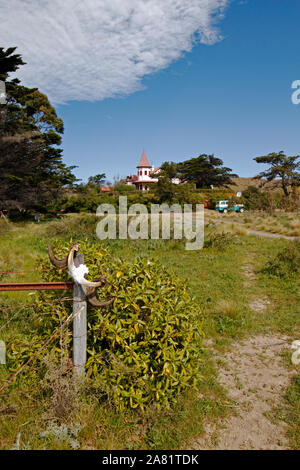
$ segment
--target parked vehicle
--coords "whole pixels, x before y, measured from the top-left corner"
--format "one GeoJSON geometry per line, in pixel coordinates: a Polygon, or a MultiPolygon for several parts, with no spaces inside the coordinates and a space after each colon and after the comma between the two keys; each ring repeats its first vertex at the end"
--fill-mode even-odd
{"type": "Polygon", "coordinates": [[[233,204],[231,205],[230,206],[229,200],[225,200],[221,201],[217,201],[215,209],[220,212],[222,213],[226,213],[230,211],[240,212],[240,213],[244,212],[244,204],[231,203],[233,204]]]}

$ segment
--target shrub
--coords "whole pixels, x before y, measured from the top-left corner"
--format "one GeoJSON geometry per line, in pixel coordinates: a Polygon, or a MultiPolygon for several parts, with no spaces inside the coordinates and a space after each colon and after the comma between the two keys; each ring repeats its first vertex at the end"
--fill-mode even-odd
{"type": "Polygon", "coordinates": [[[82,381],[78,376],[74,377],[72,369],[72,362],[69,360],[63,360],[57,361],[56,358],[49,354],[42,360],[45,367],[45,373],[43,378],[40,383],[40,394],[49,398],[49,406],[45,414],[45,418],[48,420],[52,419],[59,420],[71,420],[77,416],[80,410],[81,400],[81,395],[86,385],[86,381],[82,381]]]}
{"type": "MultiPolygon", "coordinates": [[[[198,316],[198,308],[192,300],[184,283],[173,275],[169,274],[158,262],[140,258],[130,262],[113,258],[110,252],[96,243],[84,240],[79,250],[85,255],[85,263],[90,268],[89,280],[102,275],[106,276],[108,284],[104,289],[101,298],[115,297],[114,305],[106,309],[88,308],[88,349],[87,374],[99,387],[99,396],[103,396],[120,409],[127,406],[143,409],[152,404],[167,405],[176,400],[178,394],[189,387],[198,385],[201,378],[201,349],[202,331],[198,316]]],[[[49,336],[71,312],[72,302],[59,302],[58,294],[53,291],[39,293],[37,304],[40,314],[40,322],[37,334],[45,338],[49,336]],[[43,301],[56,301],[53,315],[49,315],[49,306],[43,301]]],[[[47,261],[43,259],[38,266],[48,269],[44,273],[44,279],[48,281],[69,278],[66,272],[59,272],[47,261]]],[[[58,241],[54,244],[57,257],[63,257],[71,245],[58,241]]],[[[58,338],[56,344],[52,344],[52,352],[57,355],[61,350],[58,338]]]]}
{"type": "Polygon", "coordinates": [[[205,235],[204,248],[215,248],[219,250],[223,250],[227,248],[229,246],[233,244],[238,242],[238,240],[236,234],[222,231],[221,233],[215,232],[216,228],[214,224],[210,224],[212,225],[208,227],[208,231],[205,235]]]}
{"type": "Polygon", "coordinates": [[[290,432],[289,432],[293,448],[298,449],[300,448],[300,373],[293,377],[291,385],[288,389],[285,397],[287,406],[284,412],[283,418],[290,426],[290,432]]]}
{"type": "Polygon", "coordinates": [[[275,258],[268,261],[262,269],[261,272],[279,277],[291,277],[296,275],[300,273],[300,241],[296,241],[289,244],[289,246],[282,251],[277,254],[275,258]]]}
{"type": "Polygon", "coordinates": [[[59,236],[69,238],[73,237],[82,238],[86,238],[87,235],[94,235],[96,232],[96,227],[99,219],[96,215],[92,214],[71,214],[73,215],[64,216],[60,219],[52,221],[47,224],[45,235],[46,234],[47,238],[59,236]]]}
{"type": "Polygon", "coordinates": [[[10,230],[11,230],[11,224],[8,220],[0,219],[0,236],[4,235],[6,233],[10,230]]]}
{"type": "Polygon", "coordinates": [[[134,185],[121,184],[117,184],[116,186],[115,184],[113,191],[120,194],[124,194],[126,195],[128,193],[136,192],[136,189],[134,185]]]}
{"type": "Polygon", "coordinates": [[[268,205],[266,194],[265,192],[260,191],[260,189],[254,186],[249,186],[248,188],[244,190],[242,194],[243,198],[243,201],[247,210],[258,210],[263,209],[263,210],[267,209],[268,205]]]}
{"type": "Polygon", "coordinates": [[[208,202],[209,204],[209,208],[211,209],[215,209],[216,202],[220,200],[226,200],[231,198],[234,196],[234,192],[231,190],[219,189],[216,188],[212,189],[200,189],[196,190],[201,198],[203,202],[208,202]]]}
{"type": "Polygon", "coordinates": [[[223,334],[228,334],[234,336],[238,331],[245,323],[245,319],[242,313],[237,307],[234,302],[228,300],[222,299],[216,306],[211,315],[215,321],[215,326],[218,333],[223,334]]]}

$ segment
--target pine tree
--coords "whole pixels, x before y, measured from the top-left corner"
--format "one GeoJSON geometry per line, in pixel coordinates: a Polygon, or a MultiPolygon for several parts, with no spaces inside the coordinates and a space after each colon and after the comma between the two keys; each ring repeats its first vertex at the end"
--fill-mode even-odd
{"type": "Polygon", "coordinates": [[[57,115],[55,109],[50,103],[46,95],[42,93],[36,88],[28,88],[22,85],[18,78],[9,80],[9,73],[17,71],[20,66],[24,64],[20,55],[14,53],[16,48],[10,48],[6,50],[0,47],[0,79],[5,82],[6,90],[6,103],[0,106],[0,172],[1,176],[0,197],[0,209],[8,209],[15,208],[29,210],[43,210],[47,204],[58,196],[62,188],[66,185],[71,185],[77,180],[72,172],[73,167],[69,167],[64,164],[62,158],[62,150],[58,147],[61,143],[61,136],[64,130],[63,122],[57,115]]]}

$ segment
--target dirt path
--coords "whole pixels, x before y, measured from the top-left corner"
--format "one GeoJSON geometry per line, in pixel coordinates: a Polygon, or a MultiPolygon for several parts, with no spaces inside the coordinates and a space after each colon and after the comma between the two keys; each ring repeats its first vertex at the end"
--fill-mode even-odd
{"type": "Polygon", "coordinates": [[[267,238],[273,238],[277,239],[282,238],[288,240],[294,241],[295,240],[299,240],[300,238],[300,237],[294,236],[290,236],[274,233],[259,231],[246,228],[245,229],[248,234],[256,235],[257,236],[267,238]]]}
{"type": "Polygon", "coordinates": [[[244,226],[242,222],[236,220],[232,220],[228,221],[224,220],[223,223],[227,223],[239,225],[242,228],[247,232],[247,234],[253,235],[265,238],[270,238],[279,239],[281,238],[292,241],[296,240],[300,240],[300,237],[296,236],[290,236],[281,234],[262,231],[251,229],[248,228],[244,226]]]}
{"type": "MultiPolygon", "coordinates": [[[[250,292],[253,290],[251,289],[256,282],[257,277],[254,270],[254,267],[251,261],[251,257],[254,259],[256,255],[255,253],[249,253],[248,258],[248,263],[242,266],[242,272],[244,276],[244,285],[246,289],[250,292]]],[[[254,311],[258,313],[265,313],[271,305],[270,299],[262,292],[261,292],[253,298],[250,294],[249,301],[249,307],[254,311]]]]}
{"type": "Polygon", "coordinates": [[[281,401],[284,391],[289,384],[293,373],[285,367],[281,354],[283,350],[290,345],[287,337],[275,335],[270,336],[260,335],[232,345],[231,351],[222,356],[216,356],[219,381],[228,392],[229,397],[233,400],[235,414],[217,425],[208,425],[204,436],[194,442],[191,449],[224,449],[228,450],[239,449],[256,449],[260,450],[273,449],[288,449],[289,445],[286,433],[286,426],[284,422],[272,421],[271,413],[281,401]]]}
{"type": "Polygon", "coordinates": [[[292,241],[296,240],[300,240],[300,237],[296,236],[290,236],[281,234],[262,231],[246,228],[243,223],[237,220],[231,219],[218,219],[211,219],[208,223],[209,223],[213,220],[216,226],[222,224],[226,225],[231,224],[239,225],[242,228],[250,235],[253,235],[265,238],[270,238],[279,239],[281,238],[292,241]]]}
{"type": "MultiPolygon", "coordinates": [[[[272,413],[279,405],[294,373],[287,368],[282,357],[283,350],[290,348],[290,339],[283,335],[260,335],[232,344],[229,351],[222,356],[214,351],[213,344],[209,345],[215,358],[218,380],[227,392],[229,397],[233,402],[233,415],[219,423],[213,424],[207,423],[205,435],[193,442],[192,449],[221,449],[232,450],[239,449],[276,450],[289,448],[289,443],[286,433],[286,426],[284,422],[272,421],[272,413]]],[[[245,263],[241,268],[241,272],[244,278],[244,286],[251,292],[256,292],[256,296],[249,296],[249,307],[255,312],[261,314],[269,314],[272,308],[272,301],[261,289],[254,289],[257,283],[255,267],[256,252],[247,253],[245,263]]]]}

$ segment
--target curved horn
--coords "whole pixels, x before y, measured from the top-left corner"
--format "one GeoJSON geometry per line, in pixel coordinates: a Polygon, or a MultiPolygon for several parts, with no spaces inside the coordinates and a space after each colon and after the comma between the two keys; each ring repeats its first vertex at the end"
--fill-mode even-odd
{"type": "MultiPolygon", "coordinates": [[[[99,302],[96,295],[97,293],[97,288],[100,287],[100,286],[96,287],[90,287],[88,290],[87,295],[87,299],[92,306],[97,307],[106,307],[110,305],[114,302],[114,298],[112,298],[107,301],[103,302],[99,302]]],[[[107,284],[105,277],[102,277],[95,280],[103,286],[107,284]]]]}
{"type": "Polygon", "coordinates": [[[67,267],[68,256],[67,256],[61,260],[57,259],[53,254],[51,249],[51,245],[48,245],[48,252],[49,258],[52,264],[58,268],[61,269],[66,269],[67,267]]]}
{"type": "Polygon", "coordinates": [[[95,288],[100,287],[102,283],[100,282],[95,282],[89,281],[84,278],[83,277],[81,284],[91,288],[95,288]]]}
{"type": "MultiPolygon", "coordinates": [[[[79,250],[79,246],[78,244],[74,244],[71,248],[68,255],[67,260],[69,271],[73,278],[75,277],[71,274],[75,272],[77,268],[76,267],[74,263],[74,252],[79,250]]],[[[98,282],[92,282],[87,280],[82,276],[80,280],[80,284],[88,287],[95,288],[101,286],[103,282],[102,281],[98,282]]]]}
{"type": "Polygon", "coordinates": [[[69,270],[73,271],[72,270],[76,269],[74,262],[74,252],[79,250],[79,245],[77,244],[73,244],[72,247],[71,247],[67,257],[67,265],[69,269],[69,270]]]}

